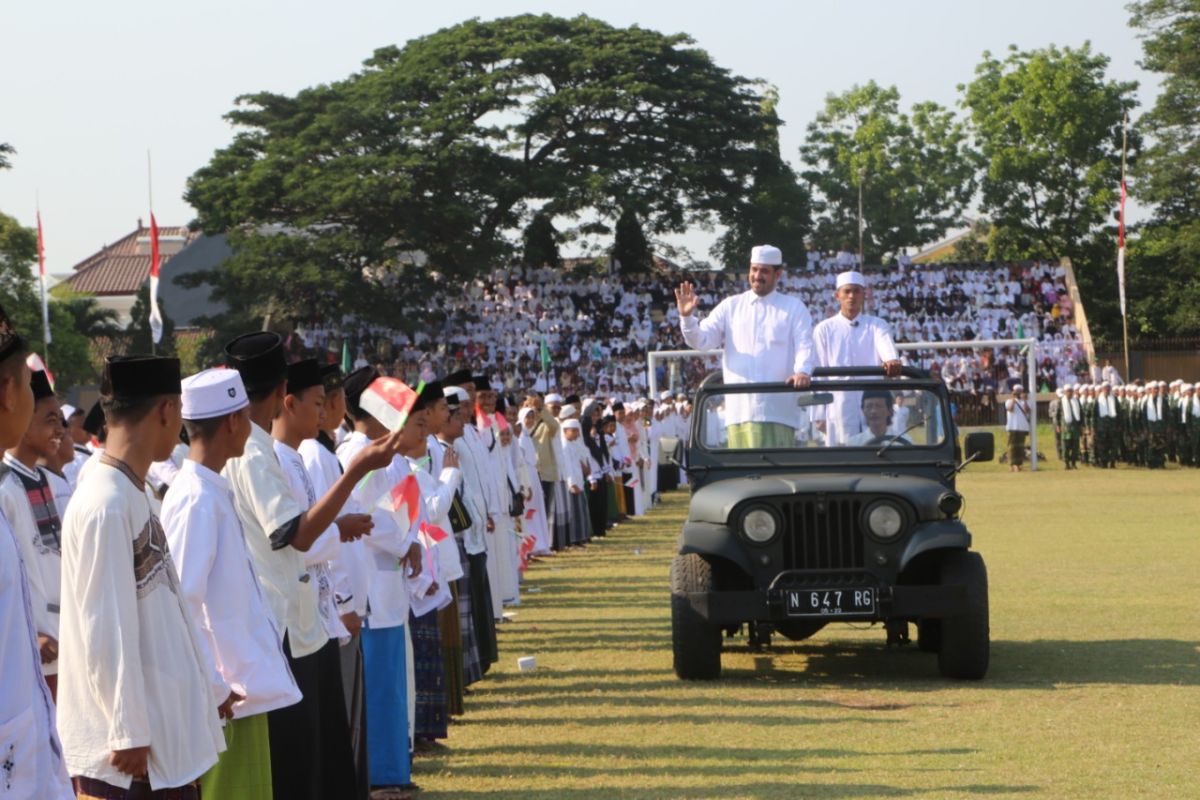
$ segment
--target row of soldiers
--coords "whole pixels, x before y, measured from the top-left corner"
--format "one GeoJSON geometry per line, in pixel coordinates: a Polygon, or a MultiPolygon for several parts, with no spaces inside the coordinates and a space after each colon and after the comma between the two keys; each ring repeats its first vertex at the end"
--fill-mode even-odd
{"type": "Polygon", "coordinates": [[[1160,470],[1171,462],[1190,467],[1200,466],[1200,393],[1195,385],[1175,380],[1169,383],[1161,381],[1115,385],[1106,383],[1063,386],[1050,404],[1050,415],[1054,425],[1056,450],[1067,469],[1075,469],[1082,463],[1102,468],[1113,468],[1117,462],[1160,470]]]}

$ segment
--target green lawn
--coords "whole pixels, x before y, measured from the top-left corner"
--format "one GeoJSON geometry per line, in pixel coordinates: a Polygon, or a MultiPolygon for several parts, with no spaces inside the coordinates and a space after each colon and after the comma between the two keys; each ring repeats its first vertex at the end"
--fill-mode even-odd
{"type": "Polygon", "coordinates": [[[679,683],[671,671],[667,570],[688,497],[679,492],[644,520],[621,526],[604,541],[532,566],[525,584],[525,602],[501,632],[501,664],[468,696],[466,719],[451,726],[447,752],[418,756],[414,774],[424,797],[541,800],[599,798],[847,798],[895,797],[1200,798],[1200,659],[1196,589],[1200,572],[1200,471],[1058,471],[1051,437],[1041,445],[1051,462],[1043,472],[1012,475],[996,464],[969,467],[958,485],[967,498],[965,518],[990,569],[993,664],[985,681],[952,683],[937,676],[935,657],[910,648],[887,651],[882,631],[833,626],[798,646],[781,639],[766,653],[751,653],[738,638],[724,655],[725,679],[712,684],[679,683]],[[516,659],[536,654],[535,672],[517,672],[516,659]]]}

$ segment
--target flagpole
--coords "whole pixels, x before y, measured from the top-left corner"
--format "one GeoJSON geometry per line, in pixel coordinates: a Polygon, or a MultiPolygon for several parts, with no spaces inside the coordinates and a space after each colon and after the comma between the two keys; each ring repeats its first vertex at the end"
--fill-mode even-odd
{"type": "Polygon", "coordinates": [[[42,305],[44,350],[44,363],[48,370],[50,362],[49,349],[51,341],[51,335],[48,305],[47,283],[46,279],[43,230],[40,215],[40,192],[36,192],[35,201],[37,228],[37,245],[39,268],[39,279],[42,305]]]}
{"type": "Polygon", "coordinates": [[[1130,371],[1128,329],[1124,277],[1125,244],[1124,239],[1125,229],[1126,173],[1126,162],[1128,119],[1127,111],[1123,119],[1123,133],[1121,175],[1121,200],[1118,263],[1120,302],[1123,330],[1124,380],[1128,381],[1132,379],[1130,371]]]}

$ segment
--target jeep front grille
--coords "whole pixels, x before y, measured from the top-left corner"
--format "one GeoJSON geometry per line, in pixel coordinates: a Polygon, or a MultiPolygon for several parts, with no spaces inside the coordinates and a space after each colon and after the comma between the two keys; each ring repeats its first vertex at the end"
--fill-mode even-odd
{"type": "Polygon", "coordinates": [[[865,543],[860,524],[861,500],[846,498],[807,498],[784,503],[782,509],[785,521],[783,544],[784,567],[788,569],[813,570],[865,569],[865,543]]]}

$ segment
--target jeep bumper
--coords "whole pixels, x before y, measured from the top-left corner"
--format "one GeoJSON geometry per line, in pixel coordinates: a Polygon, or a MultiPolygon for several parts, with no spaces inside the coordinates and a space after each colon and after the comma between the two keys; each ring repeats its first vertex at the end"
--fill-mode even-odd
{"type": "Polygon", "coordinates": [[[691,593],[687,595],[689,603],[696,612],[710,622],[721,625],[736,624],[751,621],[781,621],[802,618],[823,620],[827,622],[919,618],[938,618],[951,616],[966,603],[966,588],[962,586],[927,585],[879,587],[876,612],[868,614],[853,613],[816,617],[797,617],[787,615],[784,589],[764,590],[724,591],[706,593],[691,593]]]}

